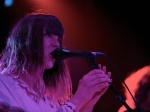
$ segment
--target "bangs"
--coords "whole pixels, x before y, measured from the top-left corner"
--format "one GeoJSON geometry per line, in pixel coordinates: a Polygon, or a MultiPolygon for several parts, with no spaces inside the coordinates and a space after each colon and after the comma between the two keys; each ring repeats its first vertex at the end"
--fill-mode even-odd
{"type": "Polygon", "coordinates": [[[45,28],[46,34],[51,34],[58,35],[61,39],[63,37],[64,33],[64,29],[62,25],[58,19],[55,17],[51,16],[47,18],[46,21],[46,27],[45,28]]]}

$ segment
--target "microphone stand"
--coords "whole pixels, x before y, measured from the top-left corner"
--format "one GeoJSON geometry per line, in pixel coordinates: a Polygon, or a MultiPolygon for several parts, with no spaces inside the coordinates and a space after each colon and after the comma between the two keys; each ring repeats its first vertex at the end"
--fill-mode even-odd
{"type": "MultiPolygon", "coordinates": [[[[119,95],[113,87],[111,84],[109,87],[113,92],[116,96],[116,100],[120,102],[125,106],[128,111],[129,112],[134,112],[127,104],[123,98],[119,95]]],[[[95,63],[95,56],[91,55],[89,58],[89,56],[86,58],[84,58],[87,62],[91,68],[92,69],[99,69],[99,68],[95,63]]]]}

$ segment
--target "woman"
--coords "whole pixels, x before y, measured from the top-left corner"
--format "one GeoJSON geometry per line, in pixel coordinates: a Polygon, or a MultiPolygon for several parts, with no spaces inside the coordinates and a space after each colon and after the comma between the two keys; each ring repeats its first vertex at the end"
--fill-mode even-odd
{"type": "Polygon", "coordinates": [[[41,14],[33,13],[23,17],[15,24],[10,33],[8,37],[6,46],[1,54],[0,65],[0,72],[1,70],[0,79],[0,110],[8,110],[32,112],[74,112],[72,111],[81,112],[87,112],[92,111],[92,109],[100,97],[104,94],[108,87],[111,82],[110,76],[111,72],[106,73],[106,67],[101,67],[99,64],[100,70],[93,70],[86,74],[79,83],[79,87],[74,95],[72,95],[72,86],[69,72],[66,66],[65,62],[56,60],[52,57],[51,53],[57,48],[62,46],[62,39],[64,34],[64,30],[62,25],[60,21],[54,16],[49,14],[41,14]]]}

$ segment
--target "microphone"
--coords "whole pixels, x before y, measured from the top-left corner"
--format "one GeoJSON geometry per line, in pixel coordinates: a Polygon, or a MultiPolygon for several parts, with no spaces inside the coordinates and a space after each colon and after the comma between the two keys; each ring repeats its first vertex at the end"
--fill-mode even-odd
{"type": "Polygon", "coordinates": [[[57,48],[51,53],[53,57],[54,58],[60,61],[61,60],[63,60],[67,58],[79,57],[83,58],[87,60],[91,59],[95,58],[93,59],[105,56],[105,54],[100,52],[96,52],[84,51],[71,51],[60,47],[58,48],[57,48]]]}

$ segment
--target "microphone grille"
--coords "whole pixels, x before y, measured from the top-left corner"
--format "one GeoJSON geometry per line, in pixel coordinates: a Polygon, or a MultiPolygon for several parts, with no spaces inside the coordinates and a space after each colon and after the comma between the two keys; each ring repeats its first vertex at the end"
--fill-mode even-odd
{"type": "Polygon", "coordinates": [[[56,48],[51,54],[53,58],[54,58],[58,60],[62,60],[62,52],[63,48],[56,48]]]}

